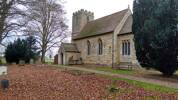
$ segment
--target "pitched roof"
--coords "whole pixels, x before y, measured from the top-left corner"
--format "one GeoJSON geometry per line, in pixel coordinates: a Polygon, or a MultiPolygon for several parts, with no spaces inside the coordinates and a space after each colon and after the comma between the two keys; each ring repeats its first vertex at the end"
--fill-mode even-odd
{"type": "Polygon", "coordinates": [[[71,43],[62,43],[61,46],[64,50],[66,52],[77,52],[78,54],[79,51],[76,45],[77,44],[71,43]]]}
{"type": "Polygon", "coordinates": [[[132,28],[133,18],[131,14],[127,19],[120,33],[120,34],[131,33],[132,32],[132,28]]]}
{"type": "Polygon", "coordinates": [[[103,17],[95,20],[91,21],[85,25],[81,32],[75,37],[73,38],[75,39],[79,39],[88,37],[92,36],[99,35],[111,32],[113,32],[117,26],[123,18],[125,14],[126,14],[129,9],[124,9],[126,10],[123,10],[119,12],[103,17]]]}

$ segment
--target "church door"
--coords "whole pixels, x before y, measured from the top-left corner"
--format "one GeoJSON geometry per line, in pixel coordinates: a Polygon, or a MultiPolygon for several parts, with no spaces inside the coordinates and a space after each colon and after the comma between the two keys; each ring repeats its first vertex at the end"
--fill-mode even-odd
{"type": "Polygon", "coordinates": [[[61,54],[61,63],[63,66],[64,62],[64,61],[63,57],[64,59],[63,55],[64,56],[62,52],[61,54]]]}

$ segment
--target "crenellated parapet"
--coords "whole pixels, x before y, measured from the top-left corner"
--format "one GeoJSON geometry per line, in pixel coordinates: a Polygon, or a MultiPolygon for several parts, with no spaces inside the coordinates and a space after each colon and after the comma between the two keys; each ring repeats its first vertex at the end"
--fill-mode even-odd
{"type": "Polygon", "coordinates": [[[94,20],[94,13],[83,9],[82,9],[78,11],[77,11],[74,13],[73,14],[72,29],[73,36],[76,36],[78,32],[79,33],[87,23],[93,20],[94,20]]]}
{"type": "MultiPolygon", "coordinates": [[[[73,16],[78,16],[84,14],[88,16],[90,16],[94,17],[94,13],[83,9],[79,10],[77,12],[73,13],[73,16]]],[[[93,17],[93,19],[94,19],[94,18],[93,17]]]]}

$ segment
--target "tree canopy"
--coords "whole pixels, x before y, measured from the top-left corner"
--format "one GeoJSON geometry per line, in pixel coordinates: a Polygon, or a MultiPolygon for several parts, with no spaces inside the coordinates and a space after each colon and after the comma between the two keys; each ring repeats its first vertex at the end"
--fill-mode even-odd
{"type": "Polygon", "coordinates": [[[11,37],[10,33],[16,33],[17,29],[19,31],[21,27],[23,27],[25,25],[26,21],[25,22],[22,18],[22,16],[24,16],[22,8],[21,10],[20,7],[17,7],[23,3],[21,2],[25,0],[0,0],[0,44],[2,44],[3,40],[6,38],[11,37]]]}
{"type": "Polygon", "coordinates": [[[178,68],[178,63],[177,59],[178,55],[178,45],[177,47],[178,39],[178,31],[177,27],[178,21],[176,20],[177,14],[178,16],[176,9],[176,0],[134,0],[133,15],[133,33],[135,34],[134,38],[137,58],[141,66],[149,68],[154,68],[158,70],[164,74],[169,76],[173,74],[178,68]]]}
{"type": "Polygon", "coordinates": [[[68,27],[66,24],[65,12],[63,7],[63,3],[59,0],[30,0],[32,1],[28,1],[25,6],[27,8],[26,13],[26,19],[28,20],[28,24],[26,25],[25,30],[26,34],[33,35],[37,39],[39,46],[41,50],[41,61],[44,62],[45,62],[45,58],[46,52],[54,47],[59,47],[60,43],[67,37],[67,31],[68,27]]]}
{"type": "Polygon", "coordinates": [[[10,40],[15,37],[22,36],[20,37],[34,36],[35,39],[38,44],[37,46],[42,50],[40,50],[41,56],[41,61],[44,62],[45,58],[46,52],[54,48],[55,47],[59,47],[61,42],[67,37],[67,32],[68,27],[66,24],[65,9],[64,11],[63,1],[59,0],[0,0],[0,44],[1,44],[6,47],[6,45],[2,44],[2,41],[5,40],[9,39],[10,40]]]}
{"type": "Polygon", "coordinates": [[[10,43],[7,47],[7,49],[5,51],[5,57],[7,62],[10,63],[14,63],[12,62],[19,63],[20,60],[22,60],[26,62],[27,63],[31,62],[30,61],[30,59],[32,59],[36,60],[39,54],[38,49],[38,47],[36,45],[36,39],[33,37],[29,37],[26,39],[18,39],[15,41],[13,42],[15,43],[10,43]]]}

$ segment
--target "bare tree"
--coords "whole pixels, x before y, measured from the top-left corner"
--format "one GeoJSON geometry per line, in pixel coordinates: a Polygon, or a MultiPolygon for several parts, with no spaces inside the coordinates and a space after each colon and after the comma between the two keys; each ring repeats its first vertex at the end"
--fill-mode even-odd
{"type": "Polygon", "coordinates": [[[26,7],[27,7],[26,15],[27,15],[28,24],[26,27],[26,31],[25,29],[26,34],[33,35],[37,38],[39,45],[41,49],[41,60],[44,64],[45,60],[45,56],[46,52],[54,47],[59,47],[60,43],[67,37],[67,31],[68,27],[65,23],[66,20],[64,14],[65,16],[65,12],[62,5],[63,5],[63,2],[58,0],[28,0],[27,3],[26,7]]]}
{"type": "Polygon", "coordinates": [[[25,23],[23,22],[26,22],[21,20],[21,19],[23,15],[23,13],[21,11],[20,7],[17,7],[20,5],[21,1],[22,0],[0,0],[0,44],[4,45],[2,43],[2,42],[5,38],[10,37],[11,37],[10,34],[10,33],[17,32],[17,30],[18,30],[23,26],[24,26],[25,23]],[[19,21],[20,20],[22,21],[19,21]]]}

